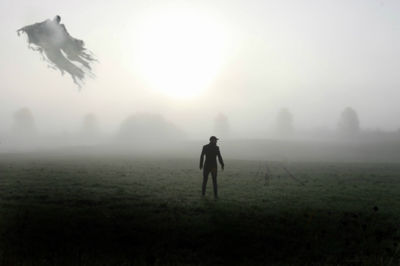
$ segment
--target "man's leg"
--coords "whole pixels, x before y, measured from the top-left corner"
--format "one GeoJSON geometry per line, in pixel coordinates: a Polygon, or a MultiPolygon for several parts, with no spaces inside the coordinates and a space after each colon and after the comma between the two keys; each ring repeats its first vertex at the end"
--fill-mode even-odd
{"type": "Polygon", "coordinates": [[[217,198],[218,198],[218,194],[217,181],[217,168],[214,169],[213,168],[211,172],[213,184],[214,193],[214,197],[217,198]]]}
{"type": "Polygon", "coordinates": [[[205,196],[207,181],[208,181],[208,177],[210,170],[204,167],[203,170],[203,176],[202,191],[202,195],[205,196]]]}

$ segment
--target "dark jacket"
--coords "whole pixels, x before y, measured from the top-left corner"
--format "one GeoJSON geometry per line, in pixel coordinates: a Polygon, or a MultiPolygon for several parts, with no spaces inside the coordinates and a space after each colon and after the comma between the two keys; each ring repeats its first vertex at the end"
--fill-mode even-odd
{"type": "Polygon", "coordinates": [[[216,168],[217,166],[217,158],[218,156],[218,160],[222,167],[224,167],[224,163],[218,146],[217,145],[207,144],[208,145],[204,145],[201,153],[200,160],[200,167],[204,166],[203,165],[203,160],[205,155],[206,159],[205,160],[204,168],[216,168]]]}

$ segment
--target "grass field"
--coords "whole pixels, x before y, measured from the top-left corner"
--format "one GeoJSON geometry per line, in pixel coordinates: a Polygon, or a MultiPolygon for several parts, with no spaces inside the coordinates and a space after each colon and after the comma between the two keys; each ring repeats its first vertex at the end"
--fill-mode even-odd
{"type": "Polygon", "coordinates": [[[207,197],[201,198],[201,172],[198,168],[198,161],[189,159],[142,159],[123,156],[71,156],[36,154],[0,154],[0,265],[240,265],[398,265],[400,254],[400,164],[324,163],[269,162],[226,160],[226,170],[218,174],[220,200],[215,201],[212,196],[212,185],[209,179],[207,197]]]}

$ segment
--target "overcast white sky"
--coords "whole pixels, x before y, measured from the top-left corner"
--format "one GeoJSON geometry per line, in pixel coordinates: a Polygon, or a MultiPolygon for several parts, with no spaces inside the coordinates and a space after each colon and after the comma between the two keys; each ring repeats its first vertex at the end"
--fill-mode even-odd
{"type": "Polygon", "coordinates": [[[215,116],[221,111],[229,117],[232,128],[237,134],[256,135],[270,127],[280,107],[288,107],[294,115],[295,126],[300,129],[322,127],[335,128],[339,114],[348,105],[358,111],[362,128],[379,128],[390,130],[400,128],[400,1],[371,0],[255,1],[109,1],[0,0],[0,7],[0,132],[10,128],[14,111],[26,105],[34,113],[38,127],[44,131],[74,131],[79,127],[83,115],[89,112],[95,113],[105,130],[111,132],[117,129],[121,121],[130,114],[138,112],[153,112],[160,113],[189,133],[199,132],[208,136],[215,116]],[[37,53],[27,48],[26,36],[18,37],[15,29],[53,17],[59,14],[71,35],[84,40],[87,48],[93,51],[99,59],[94,71],[97,77],[88,81],[80,92],[73,83],[70,77],[48,68],[37,53]],[[175,85],[197,89],[192,97],[178,97],[167,90],[175,85]],[[185,80],[176,80],[176,71],[184,71],[185,80]],[[160,81],[166,83],[166,88],[160,88],[160,81]],[[154,72],[148,72],[154,65],[154,72]]]}

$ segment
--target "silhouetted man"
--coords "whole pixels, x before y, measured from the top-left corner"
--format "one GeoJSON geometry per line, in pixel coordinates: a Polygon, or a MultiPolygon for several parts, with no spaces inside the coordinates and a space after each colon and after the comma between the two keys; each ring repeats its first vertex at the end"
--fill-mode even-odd
{"type": "Polygon", "coordinates": [[[217,156],[222,169],[224,169],[224,164],[219,148],[216,144],[218,139],[214,136],[211,136],[209,140],[211,140],[209,144],[203,146],[202,152],[200,158],[200,169],[203,169],[203,175],[202,192],[203,197],[206,191],[206,187],[209,173],[211,172],[213,184],[214,193],[214,197],[218,199],[217,180],[217,156]],[[204,156],[206,157],[204,165],[204,169],[203,166],[203,162],[204,156]]]}

